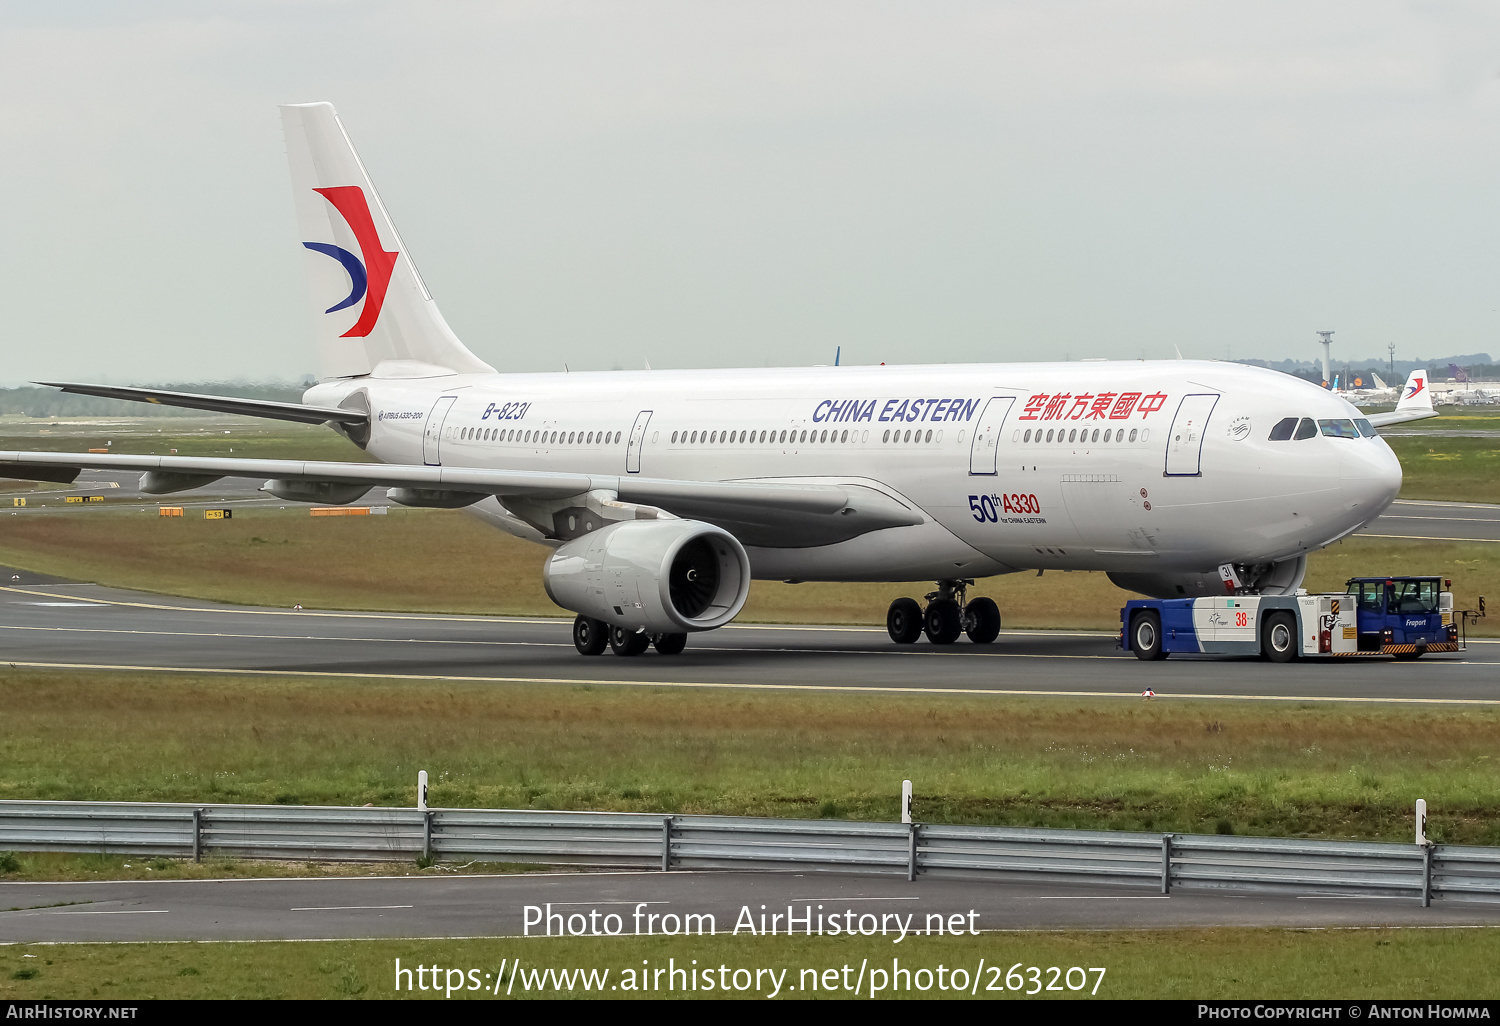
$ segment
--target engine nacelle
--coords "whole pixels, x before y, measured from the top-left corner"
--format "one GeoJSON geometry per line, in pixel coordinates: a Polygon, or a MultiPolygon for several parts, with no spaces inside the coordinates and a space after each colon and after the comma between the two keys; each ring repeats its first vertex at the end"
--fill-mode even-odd
{"type": "Polygon", "coordinates": [[[689,519],[616,522],[559,547],[544,567],[543,581],[550,598],[563,608],[618,626],[662,633],[700,632],[725,625],[740,612],[748,596],[751,569],[743,546],[728,532],[709,524],[689,519]]]}

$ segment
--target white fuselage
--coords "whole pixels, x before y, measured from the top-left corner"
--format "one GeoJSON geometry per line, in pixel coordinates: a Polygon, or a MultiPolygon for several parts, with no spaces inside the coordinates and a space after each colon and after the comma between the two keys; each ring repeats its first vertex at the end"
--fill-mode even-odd
{"type": "MultiPolygon", "coordinates": [[[[306,402],[332,406],[362,391],[372,417],[367,451],[383,462],[717,481],[855,484],[877,488],[921,511],[925,524],[881,530],[832,545],[750,547],[753,576],[764,579],[917,580],[983,576],[1023,569],[1084,569],[1134,573],[1207,572],[1224,563],[1259,564],[1297,557],[1341,538],[1380,515],[1400,490],[1401,466],[1383,439],[1326,436],[1270,442],[1271,427],[1287,417],[1348,422],[1361,416],[1345,399],[1291,376],[1227,362],[1108,362],[421,376],[366,376],[316,384],[306,402]]],[[[492,498],[469,508],[493,524],[525,537],[546,540],[492,498]]]]}

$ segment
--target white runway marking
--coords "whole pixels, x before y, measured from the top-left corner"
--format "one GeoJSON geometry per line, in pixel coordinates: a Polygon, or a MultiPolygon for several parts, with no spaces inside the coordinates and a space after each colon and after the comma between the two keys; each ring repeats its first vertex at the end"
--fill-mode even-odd
{"type": "Polygon", "coordinates": [[[379,910],[411,908],[415,906],[408,904],[401,905],[384,905],[350,906],[304,907],[290,909],[290,911],[314,911],[337,910],[379,910]]]}

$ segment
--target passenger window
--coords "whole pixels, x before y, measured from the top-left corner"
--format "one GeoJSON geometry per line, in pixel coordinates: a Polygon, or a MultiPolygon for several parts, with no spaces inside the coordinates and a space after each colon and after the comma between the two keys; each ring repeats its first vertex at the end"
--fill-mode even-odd
{"type": "Polygon", "coordinates": [[[1029,428],[1025,430],[1023,437],[1023,442],[1029,442],[1031,439],[1031,431],[1029,428]]]}
{"type": "Polygon", "coordinates": [[[1298,417],[1289,417],[1281,420],[1272,428],[1269,437],[1269,441],[1282,441],[1291,439],[1298,423],[1298,417]]]}
{"type": "Polygon", "coordinates": [[[1351,438],[1358,438],[1358,433],[1352,420],[1346,419],[1320,419],[1318,423],[1322,434],[1326,437],[1351,438]]]}
{"type": "Polygon", "coordinates": [[[1371,423],[1368,419],[1359,418],[1354,421],[1361,435],[1367,438],[1378,436],[1378,431],[1371,423]]]}
{"type": "Polygon", "coordinates": [[[1297,429],[1294,436],[1295,440],[1303,440],[1315,437],[1318,433],[1318,429],[1316,423],[1310,418],[1302,418],[1297,429]]]}

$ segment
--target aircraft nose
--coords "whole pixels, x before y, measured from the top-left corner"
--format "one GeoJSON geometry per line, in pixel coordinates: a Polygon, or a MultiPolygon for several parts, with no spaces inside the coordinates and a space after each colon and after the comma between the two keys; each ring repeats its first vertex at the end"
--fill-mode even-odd
{"type": "Polygon", "coordinates": [[[1379,441],[1360,439],[1353,450],[1345,450],[1340,459],[1340,482],[1342,495],[1348,508],[1359,515],[1361,521],[1367,521],[1385,510],[1396,497],[1402,485],[1402,470],[1399,460],[1389,446],[1379,441]]]}

